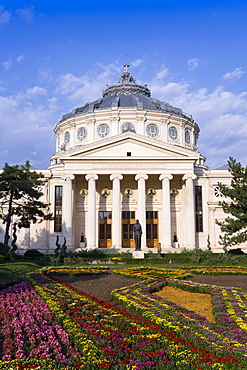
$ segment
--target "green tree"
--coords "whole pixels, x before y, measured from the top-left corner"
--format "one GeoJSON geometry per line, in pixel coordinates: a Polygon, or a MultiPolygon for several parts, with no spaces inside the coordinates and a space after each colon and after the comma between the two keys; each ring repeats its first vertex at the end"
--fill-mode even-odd
{"type": "Polygon", "coordinates": [[[245,169],[241,164],[236,162],[231,156],[228,161],[228,168],[231,173],[232,177],[230,186],[225,185],[221,183],[218,183],[220,190],[223,195],[229,199],[218,203],[222,206],[224,213],[231,215],[226,217],[224,221],[220,221],[216,220],[216,223],[221,227],[221,231],[225,234],[222,236],[220,236],[220,244],[225,246],[229,246],[236,245],[247,241],[247,165],[245,169]]]}
{"type": "Polygon", "coordinates": [[[39,200],[43,193],[40,188],[44,185],[46,181],[43,174],[30,170],[30,163],[27,161],[24,165],[20,165],[9,166],[7,163],[0,174],[0,217],[5,225],[4,245],[8,245],[10,237],[9,229],[14,216],[14,221],[19,228],[29,228],[32,223],[40,222],[45,219],[51,219],[52,215],[48,213],[49,205],[48,203],[44,203],[39,200]]]}

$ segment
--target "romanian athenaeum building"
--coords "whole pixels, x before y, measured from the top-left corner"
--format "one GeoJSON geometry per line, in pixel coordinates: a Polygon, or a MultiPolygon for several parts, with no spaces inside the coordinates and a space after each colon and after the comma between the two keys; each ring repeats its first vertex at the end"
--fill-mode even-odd
{"type": "MultiPolygon", "coordinates": [[[[222,198],[217,182],[230,184],[231,176],[227,169],[209,170],[205,163],[205,157],[199,153],[198,142],[200,128],[191,115],[176,107],[152,97],[148,86],[138,84],[125,65],[123,73],[116,84],[107,86],[99,99],[85,104],[64,115],[54,128],[56,144],[56,151],[50,158],[50,165],[47,170],[42,170],[48,181],[44,189],[43,201],[49,201],[54,220],[31,225],[30,229],[22,229],[18,231],[18,248],[20,255],[28,248],[35,248],[44,253],[52,253],[56,247],[57,236],[61,245],[65,239],[68,250],[77,250],[82,247],[89,249],[104,248],[121,251],[131,250],[135,248],[133,228],[136,218],[140,221],[142,228],[142,249],[145,253],[150,249],[155,252],[160,245],[162,252],[199,248],[206,249],[209,241],[213,251],[223,251],[219,241],[220,229],[215,220],[223,220],[225,215],[218,203],[222,198]]],[[[2,227],[0,237],[3,241],[4,232],[2,227]]]]}

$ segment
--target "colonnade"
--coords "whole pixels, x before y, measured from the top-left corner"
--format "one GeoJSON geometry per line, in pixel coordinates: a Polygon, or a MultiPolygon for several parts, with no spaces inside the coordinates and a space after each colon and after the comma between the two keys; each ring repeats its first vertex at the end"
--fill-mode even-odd
{"type": "MultiPolygon", "coordinates": [[[[172,249],[171,222],[170,189],[170,182],[173,178],[173,174],[160,174],[159,179],[162,183],[162,234],[159,238],[161,241],[162,250],[172,249]]],[[[96,210],[96,182],[98,179],[98,174],[88,174],[84,177],[88,182],[88,207],[87,228],[86,232],[87,238],[87,246],[91,249],[97,248],[97,222],[98,222],[96,210]]],[[[186,247],[192,250],[195,246],[195,213],[194,186],[193,182],[196,178],[196,174],[185,174],[182,179],[185,181],[186,195],[185,205],[186,209],[186,237],[186,247]]],[[[112,246],[120,250],[122,246],[121,233],[121,202],[120,183],[123,178],[122,174],[110,174],[110,179],[112,182],[112,200],[113,204],[112,209],[112,246]]],[[[72,247],[72,231],[73,209],[73,199],[72,182],[75,177],[74,175],[62,175],[65,181],[64,192],[63,213],[64,235],[67,239],[67,245],[72,247]]],[[[142,241],[142,249],[145,250],[146,244],[146,181],[148,178],[148,174],[136,174],[135,179],[138,183],[138,205],[136,218],[139,220],[143,230],[142,241]]]]}

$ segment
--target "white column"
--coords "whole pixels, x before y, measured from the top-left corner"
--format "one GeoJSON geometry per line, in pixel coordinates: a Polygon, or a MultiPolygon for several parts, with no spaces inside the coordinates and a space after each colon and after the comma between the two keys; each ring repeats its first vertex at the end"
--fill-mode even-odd
{"type": "Polygon", "coordinates": [[[171,215],[170,194],[170,180],[174,177],[170,174],[162,174],[159,176],[159,180],[162,181],[162,234],[161,238],[162,242],[162,249],[171,249],[172,247],[171,223],[171,215]]]}
{"type": "Polygon", "coordinates": [[[59,144],[60,146],[59,141],[59,135],[56,134],[55,136],[56,140],[56,154],[59,150],[59,144]]]}
{"type": "Polygon", "coordinates": [[[76,176],[72,175],[68,175],[64,174],[62,178],[65,182],[63,196],[62,208],[63,222],[62,226],[63,234],[66,239],[66,245],[68,249],[67,250],[71,249],[73,244],[73,194],[72,182],[76,176]]]}
{"type": "Polygon", "coordinates": [[[87,247],[90,249],[95,249],[96,247],[96,242],[97,238],[96,233],[97,228],[96,227],[97,223],[96,210],[96,180],[98,179],[98,175],[94,174],[89,174],[91,175],[86,175],[85,177],[88,182],[88,208],[87,227],[87,231],[86,235],[87,243],[87,247]]]}
{"type": "Polygon", "coordinates": [[[75,122],[71,122],[70,125],[70,146],[73,147],[75,146],[75,142],[76,138],[77,130],[75,130],[75,122]]]}
{"type": "Polygon", "coordinates": [[[142,231],[141,248],[145,250],[146,248],[146,186],[145,182],[148,178],[148,175],[144,174],[138,174],[135,176],[135,180],[138,181],[138,208],[137,215],[136,219],[139,219],[139,221],[142,227],[142,231]]]}
{"type": "Polygon", "coordinates": [[[217,242],[215,236],[215,230],[216,226],[215,219],[215,215],[216,207],[212,207],[214,208],[208,208],[208,216],[209,222],[207,235],[211,236],[210,237],[210,240],[211,248],[214,249],[217,247],[217,242]]]}
{"type": "Polygon", "coordinates": [[[186,209],[186,218],[185,222],[186,226],[186,239],[187,243],[186,248],[190,249],[194,249],[196,245],[195,240],[195,204],[194,189],[194,185],[193,180],[194,180],[198,177],[194,174],[190,175],[184,175],[182,179],[187,182],[186,183],[186,201],[185,205],[186,209]]]}
{"type": "Polygon", "coordinates": [[[113,197],[112,202],[113,200],[112,217],[112,246],[116,248],[116,249],[120,249],[122,247],[121,236],[121,206],[120,201],[121,203],[120,190],[120,182],[123,178],[124,177],[120,174],[114,174],[110,175],[110,180],[113,181],[113,197]]]}
{"type": "Polygon", "coordinates": [[[183,123],[181,123],[180,126],[180,142],[182,146],[185,146],[185,127],[183,123]]]}

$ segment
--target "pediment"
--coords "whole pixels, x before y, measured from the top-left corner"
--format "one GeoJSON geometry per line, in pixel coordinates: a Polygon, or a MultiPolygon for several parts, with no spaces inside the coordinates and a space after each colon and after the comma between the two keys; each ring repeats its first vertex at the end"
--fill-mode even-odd
{"type": "Polygon", "coordinates": [[[95,142],[64,153],[62,159],[72,160],[81,159],[95,159],[99,158],[116,159],[120,159],[128,157],[153,159],[158,158],[176,158],[183,157],[194,158],[198,156],[198,154],[191,150],[153,139],[147,138],[133,133],[127,133],[129,134],[120,135],[95,142]]]}

